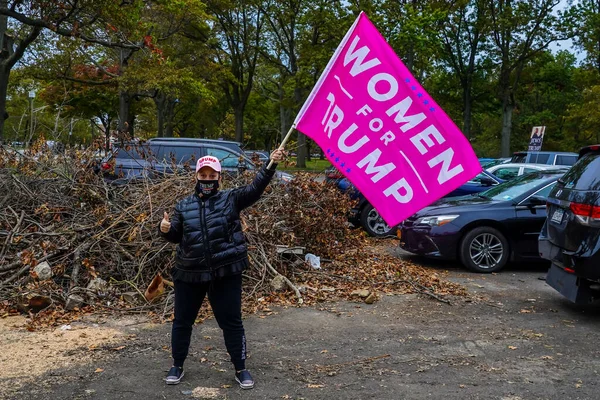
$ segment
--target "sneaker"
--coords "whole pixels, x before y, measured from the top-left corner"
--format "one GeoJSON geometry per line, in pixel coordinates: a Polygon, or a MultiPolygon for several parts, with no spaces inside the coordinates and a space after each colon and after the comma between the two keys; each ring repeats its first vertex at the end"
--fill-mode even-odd
{"type": "Polygon", "coordinates": [[[235,373],[235,379],[239,384],[242,389],[252,389],[254,386],[254,381],[251,375],[248,370],[244,369],[235,373]]]}
{"type": "Polygon", "coordinates": [[[165,380],[167,385],[174,385],[180,383],[180,382],[184,375],[184,371],[182,367],[177,367],[173,366],[169,371],[167,376],[165,380]]]}

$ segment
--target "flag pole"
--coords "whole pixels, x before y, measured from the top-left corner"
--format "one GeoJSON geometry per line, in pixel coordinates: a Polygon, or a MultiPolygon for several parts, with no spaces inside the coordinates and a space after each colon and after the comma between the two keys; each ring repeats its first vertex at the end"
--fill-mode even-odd
{"type": "MultiPolygon", "coordinates": [[[[288,132],[281,143],[278,149],[279,150],[283,150],[285,146],[292,134],[295,128],[295,123],[294,125],[293,123],[288,132]]],[[[273,159],[272,161],[271,159],[267,167],[267,169],[271,169],[271,168],[274,163],[273,159]]]]}

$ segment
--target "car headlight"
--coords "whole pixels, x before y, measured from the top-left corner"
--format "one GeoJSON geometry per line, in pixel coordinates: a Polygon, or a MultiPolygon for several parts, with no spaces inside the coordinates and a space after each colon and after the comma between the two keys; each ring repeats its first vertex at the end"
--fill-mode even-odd
{"type": "Polygon", "coordinates": [[[459,217],[459,215],[442,215],[440,216],[431,216],[419,218],[416,222],[416,226],[417,225],[442,226],[450,222],[459,217]]]}

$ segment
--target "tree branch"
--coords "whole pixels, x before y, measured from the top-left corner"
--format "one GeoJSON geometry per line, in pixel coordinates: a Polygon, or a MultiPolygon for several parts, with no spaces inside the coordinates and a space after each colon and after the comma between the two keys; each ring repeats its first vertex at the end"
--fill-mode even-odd
{"type": "Polygon", "coordinates": [[[27,36],[18,44],[17,48],[9,58],[5,62],[7,69],[11,69],[23,56],[26,48],[38,37],[41,32],[41,28],[37,27],[33,27],[27,36]]]}
{"type": "Polygon", "coordinates": [[[128,43],[113,42],[89,36],[77,31],[62,28],[42,19],[34,19],[5,7],[0,7],[0,14],[5,15],[14,19],[39,31],[44,28],[52,31],[62,36],[78,38],[87,42],[101,45],[107,47],[115,47],[131,49],[139,49],[139,45],[128,43]]]}

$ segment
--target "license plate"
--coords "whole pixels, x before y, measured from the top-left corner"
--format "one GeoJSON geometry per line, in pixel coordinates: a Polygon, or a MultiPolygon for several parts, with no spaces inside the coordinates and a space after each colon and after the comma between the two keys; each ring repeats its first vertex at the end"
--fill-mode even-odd
{"type": "Polygon", "coordinates": [[[561,223],[563,218],[564,212],[563,210],[559,208],[560,209],[555,210],[551,218],[551,221],[559,224],[561,223]]]}

